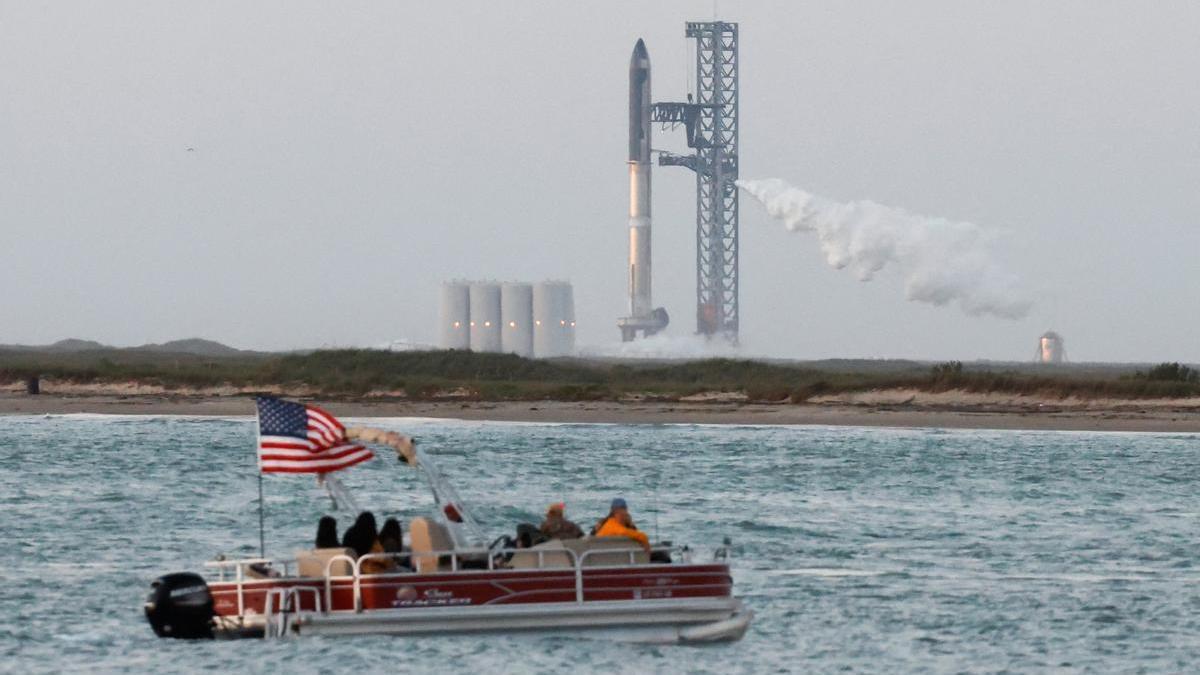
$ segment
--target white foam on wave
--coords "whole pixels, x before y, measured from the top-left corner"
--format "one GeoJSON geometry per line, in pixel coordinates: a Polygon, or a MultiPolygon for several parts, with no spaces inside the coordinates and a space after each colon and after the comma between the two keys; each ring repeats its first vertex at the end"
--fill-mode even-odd
{"type": "Polygon", "coordinates": [[[1008,581],[1043,581],[1077,583],[1101,583],[1115,581],[1137,582],[1142,581],[1180,581],[1180,577],[1170,577],[1158,574],[1134,573],[1048,573],[1044,574],[1003,574],[995,575],[994,579],[1008,581]]]}
{"type": "Polygon", "coordinates": [[[799,568],[779,570],[773,570],[771,574],[782,576],[808,576],[834,578],[847,577],[872,577],[881,576],[887,572],[877,571],[842,568],[825,568],[815,567],[813,568],[799,568]]]}
{"type": "MultiPolygon", "coordinates": [[[[1193,583],[1200,581],[1200,577],[1194,575],[1180,576],[1165,574],[1158,570],[1148,569],[1134,569],[1116,572],[1010,573],[994,573],[986,572],[974,574],[968,572],[952,573],[917,573],[907,572],[907,576],[926,580],[957,581],[1044,582],[1059,582],[1071,584],[1087,584],[1113,582],[1143,582],[1164,581],[1193,583]]],[[[761,570],[769,576],[799,576],[823,578],[847,578],[876,577],[898,572],[844,568],[811,567],[774,570],[761,570]]]]}
{"type": "Polygon", "coordinates": [[[245,422],[254,420],[254,415],[222,415],[200,414],[168,414],[164,413],[144,414],[116,413],[46,413],[42,414],[19,415],[5,416],[10,418],[79,420],[108,421],[169,420],[173,419],[191,421],[226,421],[245,422]]]}
{"type": "Polygon", "coordinates": [[[488,426],[493,425],[547,427],[574,426],[616,426],[616,423],[593,422],[563,422],[545,421],[511,420],[479,420],[450,417],[415,417],[394,416],[390,417],[345,417],[339,418],[345,423],[351,422],[356,424],[380,426],[391,425],[403,426],[408,425],[430,426],[451,424],[457,426],[488,426]]]}

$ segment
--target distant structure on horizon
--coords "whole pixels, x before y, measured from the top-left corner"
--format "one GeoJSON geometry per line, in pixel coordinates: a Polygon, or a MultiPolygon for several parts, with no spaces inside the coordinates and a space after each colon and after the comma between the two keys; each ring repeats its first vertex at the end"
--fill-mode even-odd
{"type": "Polygon", "coordinates": [[[524,282],[456,281],[442,283],[439,318],[440,348],[497,353],[511,353],[528,358],[548,358],[574,355],[575,351],[575,331],[576,325],[572,285],[561,281],[546,281],[533,284],[524,282]]]}
{"type": "Polygon", "coordinates": [[[1064,339],[1061,335],[1053,331],[1046,331],[1039,339],[1036,357],[1035,360],[1044,364],[1059,364],[1067,361],[1064,339]]]}

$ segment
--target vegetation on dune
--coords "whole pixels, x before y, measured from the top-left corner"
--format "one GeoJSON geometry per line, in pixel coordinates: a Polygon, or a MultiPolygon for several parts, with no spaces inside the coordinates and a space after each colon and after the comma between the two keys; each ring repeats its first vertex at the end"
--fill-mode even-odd
{"type": "Polygon", "coordinates": [[[1165,398],[1200,396],[1200,371],[1177,363],[1162,363],[1144,372],[1118,367],[1038,367],[1016,364],[997,367],[953,361],[929,366],[913,362],[855,361],[792,363],[719,358],[691,361],[530,360],[512,355],[449,351],[397,352],[373,350],[324,350],[301,354],[236,353],[229,355],[175,353],[141,349],[105,349],[70,352],[0,349],[0,381],[9,382],[33,376],[80,383],[137,382],[175,389],[229,385],[251,390],[281,387],[286,390],[313,391],[331,397],[400,392],[413,399],[462,398],[481,400],[614,400],[633,395],[668,400],[711,391],[743,393],[750,401],[807,401],[818,395],[878,389],[907,388],[933,392],[955,390],[1059,397],[1165,398]]]}
{"type": "Polygon", "coordinates": [[[1044,373],[1009,370],[1002,371],[965,369],[963,363],[954,361],[937,364],[931,368],[929,384],[913,383],[915,387],[935,391],[959,390],[977,393],[995,392],[1058,398],[1074,397],[1083,399],[1110,398],[1142,399],[1149,398],[1182,398],[1200,395],[1200,377],[1194,369],[1175,363],[1163,363],[1150,369],[1149,374],[1138,371],[1131,373],[1098,373],[1093,371],[1053,368],[1044,373]]]}
{"type": "Polygon", "coordinates": [[[1133,375],[1133,379],[1160,382],[1176,382],[1192,384],[1200,383],[1200,371],[1175,362],[1162,363],[1152,368],[1145,374],[1139,371],[1133,375]]]}

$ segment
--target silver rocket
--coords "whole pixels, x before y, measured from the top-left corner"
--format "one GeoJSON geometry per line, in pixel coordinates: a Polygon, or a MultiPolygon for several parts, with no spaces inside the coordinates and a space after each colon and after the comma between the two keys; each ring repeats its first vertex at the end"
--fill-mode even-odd
{"type": "Polygon", "coordinates": [[[629,68],[629,143],[628,166],[630,186],[629,226],[629,316],[618,320],[623,341],[631,341],[640,330],[647,337],[667,326],[668,318],[664,308],[653,309],[651,289],[651,84],[649,56],[643,40],[639,39],[634,47],[629,68]]]}

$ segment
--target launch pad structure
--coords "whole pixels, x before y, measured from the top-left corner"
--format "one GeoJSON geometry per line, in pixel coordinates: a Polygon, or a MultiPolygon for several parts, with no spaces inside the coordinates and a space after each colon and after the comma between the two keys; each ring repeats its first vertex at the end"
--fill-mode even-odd
{"type": "Polygon", "coordinates": [[[684,166],[696,173],[697,333],[708,336],[721,336],[733,343],[737,343],[739,322],[738,242],[738,138],[738,26],[735,22],[687,22],[684,36],[696,39],[696,96],[694,101],[657,103],[651,108],[652,121],[662,124],[664,128],[684,127],[688,146],[697,150],[692,155],[659,154],[660,166],[684,166]]]}
{"type": "Polygon", "coordinates": [[[719,336],[736,345],[739,322],[738,239],[738,25],[730,22],[687,22],[684,36],[696,40],[696,94],[685,102],[649,103],[650,66],[643,40],[636,44],[630,68],[630,167],[631,189],[630,232],[630,316],[618,320],[624,342],[634,339],[640,330],[646,337],[663,329],[669,320],[664,309],[651,309],[650,278],[650,123],[659,123],[663,129],[684,129],[687,145],[695,154],[681,155],[657,150],[659,166],[683,166],[696,174],[696,257],[697,333],[708,337],[719,336]]]}

